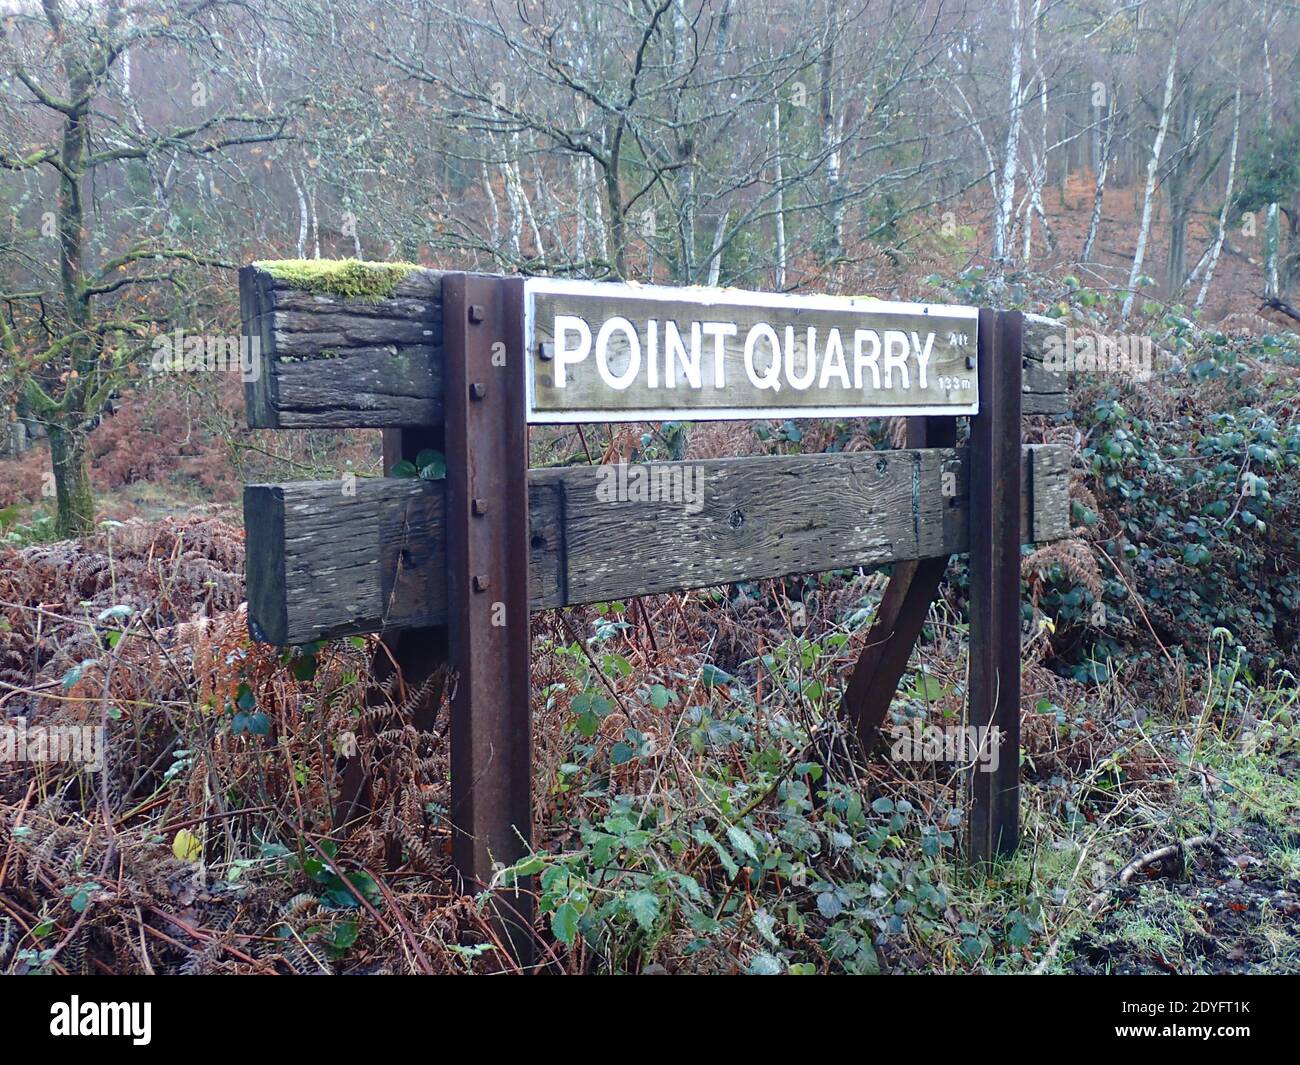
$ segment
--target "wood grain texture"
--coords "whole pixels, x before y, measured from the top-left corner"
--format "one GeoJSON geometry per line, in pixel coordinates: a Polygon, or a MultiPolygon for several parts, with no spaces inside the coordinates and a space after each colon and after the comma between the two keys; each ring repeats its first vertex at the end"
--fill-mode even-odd
{"type": "Polygon", "coordinates": [[[1035,543],[1045,543],[1068,538],[1071,533],[1069,499],[1068,455],[1067,448],[1057,445],[1029,445],[1023,448],[1025,464],[1022,480],[1029,485],[1028,494],[1021,497],[1030,499],[1031,513],[1022,519],[1022,528],[1033,531],[1027,539],[1035,543]],[[1066,501],[1064,506],[1058,505],[1061,500],[1066,501]]]}
{"type": "MultiPolygon", "coordinates": [[[[864,754],[872,748],[938,591],[950,558],[942,553],[925,558],[901,561],[894,565],[883,597],[842,696],[841,713],[851,725],[864,754]]],[[[949,447],[956,442],[956,418],[911,417],[907,422],[907,445],[916,448],[949,447]]],[[[1026,506],[1032,511],[1032,500],[1026,506]]]]}
{"type": "Polygon", "coordinates": [[[1064,337],[1066,327],[1057,320],[1034,314],[1025,314],[1023,318],[1022,347],[1023,358],[1022,415],[1049,415],[1067,413],[1069,409],[1067,382],[1065,375],[1047,369],[1043,363],[1049,341],[1053,336],[1064,337]]]}
{"type": "MultiPolygon", "coordinates": [[[[649,464],[643,470],[700,470],[703,504],[608,499],[612,466],[529,470],[529,602],[535,610],[799,573],[863,566],[965,552],[969,541],[968,457],[963,448],[766,457],[649,464]]],[[[254,638],[282,645],[354,633],[446,622],[445,484],[411,479],[374,479],[355,482],[355,495],[344,495],[342,481],[249,486],[245,489],[250,619],[254,638]],[[265,570],[266,560],[282,556],[283,566],[265,570]]],[[[1044,474],[1026,477],[1020,517],[1026,540],[1064,528],[1069,514],[1063,448],[1026,448],[1024,461],[1044,474]]]]}
{"type": "MultiPolygon", "coordinates": [[[[240,272],[240,302],[244,336],[257,343],[260,354],[258,378],[245,384],[249,426],[256,428],[411,428],[442,423],[444,379],[441,286],[441,271],[416,270],[398,285],[392,298],[373,302],[315,295],[293,288],[253,265],[240,272]]],[[[1063,326],[1043,316],[1025,315],[1025,372],[1023,406],[1024,414],[1058,414],[1068,410],[1064,376],[1043,368],[1045,341],[1063,326]]]]}
{"type": "Polygon", "coordinates": [[[296,289],[253,265],[240,271],[241,309],[244,336],[256,344],[260,355],[258,378],[246,384],[246,405],[250,428],[360,427],[403,428],[439,424],[443,416],[443,381],[441,272],[417,270],[399,283],[390,299],[373,301],[318,295],[296,289]]]}

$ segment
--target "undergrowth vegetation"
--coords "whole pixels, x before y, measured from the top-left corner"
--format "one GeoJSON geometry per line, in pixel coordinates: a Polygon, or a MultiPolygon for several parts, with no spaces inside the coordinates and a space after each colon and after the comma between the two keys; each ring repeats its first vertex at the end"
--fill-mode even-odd
{"type": "MultiPolygon", "coordinates": [[[[1170,315],[1166,372],[1147,384],[1094,375],[1077,383],[1070,423],[1037,422],[1033,436],[1074,445],[1074,538],[1024,556],[1024,845],[1014,860],[976,871],[962,863],[963,765],[892,758],[889,737],[869,757],[854,748],[835,715],[841,683],[861,648],[886,580],[882,574],[840,572],[537,615],[534,621],[535,853],[497,878],[506,889],[526,875],[536,891],[538,963],[558,971],[813,973],[821,972],[1300,971],[1296,625],[1300,613],[1295,471],[1300,462],[1296,338],[1191,334],[1170,315]]],[[[0,559],[0,705],[9,721],[105,728],[104,771],[0,761],[0,969],[11,972],[439,972],[493,970],[510,964],[479,900],[459,896],[450,876],[445,705],[432,722],[415,713],[448,677],[413,686],[374,676],[375,641],[360,637],[285,651],[249,643],[242,606],[243,535],[217,518],[107,524],[89,541],[46,543],[37,522],[8,521],[0,559]]],[[[711,427],[557,443],[550,462],[889,446],[890,426],[711,427]]],[[[893,706],[892,727],[962,724],[965,699],[965,574],[958,559],[893,706]]],[[[1069,286],[1057,311],[1085,316],[1087,300],[1069,286]]]]}

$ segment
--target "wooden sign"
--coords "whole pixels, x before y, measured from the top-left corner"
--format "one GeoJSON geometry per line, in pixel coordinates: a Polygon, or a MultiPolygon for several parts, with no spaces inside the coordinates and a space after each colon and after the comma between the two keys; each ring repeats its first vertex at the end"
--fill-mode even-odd
{"type": "Polygon", "coordinates": [[[976,308],[887,302],[863,298],[769,294],[736,290],[653,287],[536,278],[525,282],[528,420],[533,423],[887,416],[978,413],[976,308]]]}
{"type": "MultiPolygon", "coordinates": [[[[994,770],[969,773],[968,854],[981,863],[1015,849],[1017,830],[1020,722],[1020,546],[1069,536],[1068,450],[1056,445],[1021,446],[1021,414],[1060,415],[1067,410],[1063,379],[1043,367],[1044,353],[1063,330],[1054,320],[1008,312],[845,299],[463,275],[413,268],[383,299],[305,290],[280,272],[253,266],[240,273],[244,335],[257,341],[264,371],[246,385],[250,426],[277,428],[371,427],[385,429],[385,478],[245,486],[248,616],[253,639],[292,645],[363,631],[383,634],[376,677],[398,673],[412,690],[443,666],[456,678],[450,702],[452,856],[466,890],[477,891],[531,850],[530,612],[785,575],[892,564],[890,581],[842,697],[841,711],[866,749],[876,740],[953,553],[968,553],[970,578],[969,721],[1003,736],[1003,756],[994,770]],[[722,458],[651,465],[528,468],[527,422],[865,416],[908,415],[906,450],[722,458]],[[394,477],[399,458],[415,461],[428,448],[445,453],[446,479],[394,477]],[[635,475],[700,488],[690,500],[622,492],[635,475]],[[957,415],[972,414],[968,442],[958,447],[957,415]]],[[[496,896],[502,941],[521,962],[532,952],[531,896],[526,887],[496,896]]],[[[426,729],[441,713],[440,688],[430,688],[412,718],[426,729]]],[[[355,763],[343,775],[364,795],[365,776],[355,763]]]]}

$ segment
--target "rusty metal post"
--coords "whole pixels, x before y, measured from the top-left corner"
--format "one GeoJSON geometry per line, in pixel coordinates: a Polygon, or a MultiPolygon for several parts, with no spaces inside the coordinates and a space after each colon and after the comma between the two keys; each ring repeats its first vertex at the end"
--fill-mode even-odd
{"type": "Polygon", "coordinates": [[[970,614],[969,725],[997,729],[1000,739],[995,772],[986,772],[986,750],[970,770],[969,857],[979,864],[1012,853],[1018,844],[1019,814],[1020,682],[1020,516],[1022,348],[1022,313],[981,309],[978,326],[978,380],[980,413],[971,419],[970,462],[970,614]]]}
{"type": "MultiPolygon", "coordinates": [[[[446,360],[447,546],[449,657],[454,687],[451,705],[451,811],[454,864],[467,891],[479,891],[490,883],[495,866],[510,865],[525,855],[531,847],[531,766],[527,468],[528,450],[524,365],[524,279],[448,274],[442,280],[446,360]]],[[[531,896],[526,889],[499,896],[497,923],[521,963],[527,962],[531,946],[531,896]]]]}

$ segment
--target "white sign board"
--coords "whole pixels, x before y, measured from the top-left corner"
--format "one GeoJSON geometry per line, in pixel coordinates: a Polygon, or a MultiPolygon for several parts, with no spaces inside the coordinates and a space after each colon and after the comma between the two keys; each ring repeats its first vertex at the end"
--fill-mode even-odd
{"type": "Polygon", "coordinates": [[[977,414],[977,309],[968,307],[889,302],[857,297],[779,295],[724,289],[659,287],[536,278],[526,281],[528,421],[534,423],[977,414]]]}

